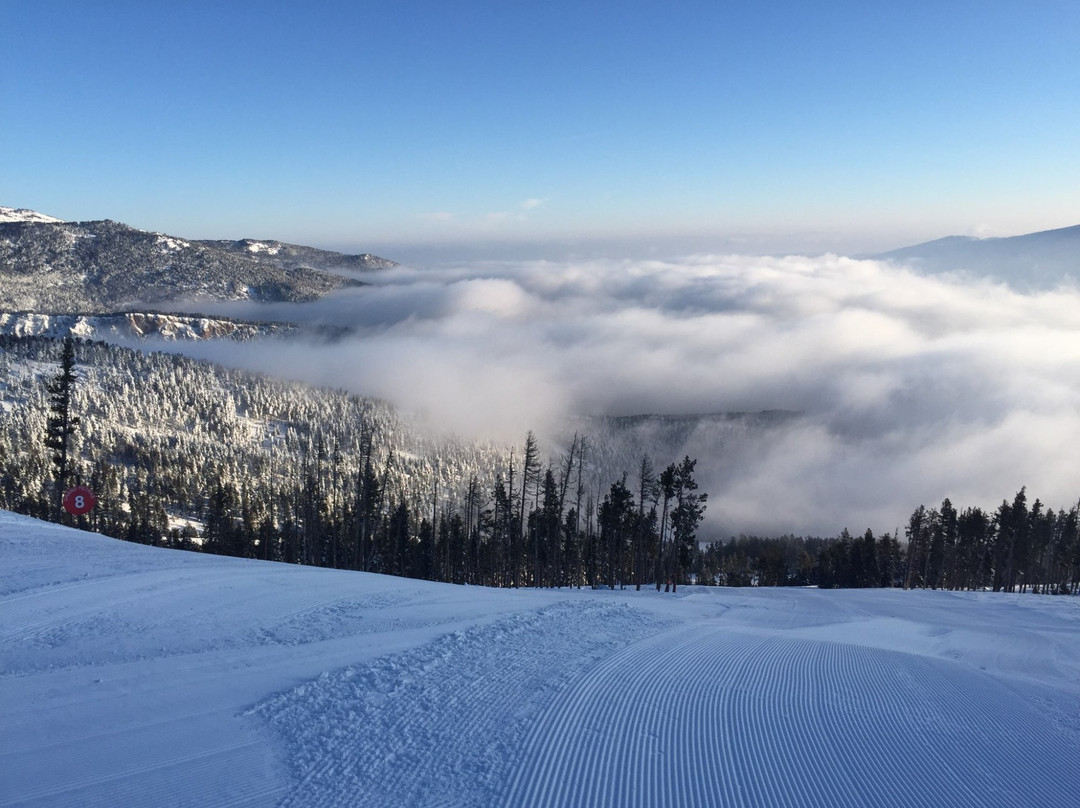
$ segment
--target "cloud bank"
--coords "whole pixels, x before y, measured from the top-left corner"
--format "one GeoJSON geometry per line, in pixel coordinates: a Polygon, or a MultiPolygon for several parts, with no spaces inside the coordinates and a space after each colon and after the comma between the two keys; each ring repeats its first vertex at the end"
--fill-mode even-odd
{"type": "Polygon", "coordinates": [[[225,359],[214,346],[203,349],[210,358],[389,399],[457,432],[519,441],[528,428],[554,435],[568,414],[675,414],[789,410],[800,416],[737,440],[698,435],[677,450],[697,458],[701,484],[708,492],[711,531],[834,535],[842,529],[892,531],[921,503],[994,506],[1023,486],[1054,507],[1070,507],[1079,495],[1073,446],[1080,445],[1080,293],[1073,287],[1025,295],[991,282],[924,276],[884,263],[832,256],[779,258],[699,256],[678,261],[486,263],[426,270],[398,269],[382,274],[374,286],[348,290],[317,304],[228,309],[235,317],[297,319],[351,326],[355,336],[334,344],[245,345],[225,359]]]}

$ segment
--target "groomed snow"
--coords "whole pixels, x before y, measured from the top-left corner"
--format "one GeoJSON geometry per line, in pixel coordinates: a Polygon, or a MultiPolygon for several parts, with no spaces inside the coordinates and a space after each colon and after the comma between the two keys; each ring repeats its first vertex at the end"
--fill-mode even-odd
{"type": "Polygon", "coordinates": [[[885,591],[747,590],[688,588],[675,596],[651,592],[490,590],[207,556],[133,545],[0,511],[0,806],[833,806],[1072,805],[1080,792],[1080,599],[1023,595],[885,591]]]}

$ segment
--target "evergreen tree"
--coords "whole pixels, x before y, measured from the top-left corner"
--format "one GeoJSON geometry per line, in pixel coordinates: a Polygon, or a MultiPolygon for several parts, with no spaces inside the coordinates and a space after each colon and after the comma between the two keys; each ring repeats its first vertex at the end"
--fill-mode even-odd
{"type": "Polygon", "coordinates": [[[69,484],[71,440],[79,423],[79,418],[74,415],[72,405],[74,387],[77,377],[75,371],[75,352],[74,339],[69,335],[63,342],[59,373],[46,383],[46,389],[49,396],[49,410],[46,423],[45,445],[52,453],[51,457],[55,470],[55,482],[54,499],[57,516],[60,512],[59,494],[69,484]]]}
{"type": "Polygon", "coordinates": [[[887,587],[894,587],[901,584],[899,577],[901,569],[901,549],[898,539],[893,534],[885,533],[877,542],[877,565],[879,577],[874,586],[887,587]]]}
{"type": "Polygon", "coordinates": [[[931,588],[941,587],[955,590],[959,576],[958,561],[960,555],[958,543],[959,539],[958,524],[960,516],[948,497],[942,503],[939,512],[939,521],[933,544],[936,552],[940,546],[940,560],[932,571],[931,588]]]}
{"type": "MultiPolygon", "coordinates": [[[[659,481],[655,473],[652,462],[648,455],[643,455],[640,463],[638,475],[638,513],[634,533],[633,575],[636,590],[640,590],[644,578],[648,555],[651,550],[651,538],[645,513],[646,501],[652,500],[654,505],[659,493],[659,481]]],[[[655,518],[655,507],[652,514],[655,518]]]]}
{"type": "Polygon", "coordinates": [[[535,586],[556,585],[558,575],[553,566],[557,556],[562,555],[558,552],[562,525],[561,497],[553,473],[550,468],[545,473],[541,488],[542,504],[537,513],[538,517],[533,525],[534,543],[534,561],[535,575],[534,582],[535,586]]]}
{"type": "Polygon", "coordinates": [[[604,550],[604,577],[609,588],[615,589],[616,582],[625,582],[627,546],[632,529],[633,503],[633,493],[626,487],[625,478],[611,485],[609,493],[601,503],[599,514],[600,543],[604,550]]]}
{"type": "Polygon", "coordinates": [[[486,579],[493,585],[499,586],[516,585],[511,573],[512,555],[512,534],[511,496],[501,476],[497,474],[492,493],[493,507],[490,541],[490,552],[491,562],[486,579]]]}
{"type": "Polygon", "coordinates": [[[531,430],[527,433],[523,456],[522,469],[522,483],[516,528],[514,535],[515,540],[514,557],[515,568],[513,574],[514,586],[518,585],[522,568],[527,562],[522,550],[526,543],[522,531],[526,528],[525,515],[525,507],[529,492],[537,488],[538,478],[540,467],[540,457],[539,448],[534,434],[531,430]]]}
{"type": "Polygon", "coordinates": [[[921,505],[912,513],[906,528],[906,534],[908,542],[907,551],[907,562],[904,580],[904,588],[920,587],[924,585],[923,571],[925,559],[927,558],[931,523],[930,517],[925,506],[921,505]]]}
{"type": "Polygon", "coordinates": [[[870,587],[876,587],[880,585],[880,572],[877,543],[872,530],[868,528],[865,532],[863,538],[856,543],[859,560],[859,575],[856,586],[863,588],[870,587]]]}
{"type": "Polygon", "coordinates": [[[672,520],[675,570],[672,578],[673,592],[683,575],[683,571],[691,566],[697,553],[696,531],[704,517],[706,507],[707,493],[697,493],[698,485],[693,476],[697,461],[686,456],[676,469],[674,479],[674,485],[676,505],[672,513],[672,520]]]}
{"type": "Polygon", "coordinates": [[[963,572],[955,587],[972,590],[984,585],[992,565],[991,548],[992,521],[988,513],[979,508],[966,508],[957,518],[957,538],[958,554],[961,558],[963,572]]]}
{"type": "Polygon", "coordinates": [[[1025,486],[1015,496],[1011,505],[1006,501],[1002,502],[995,516],[997,535],[994,543],[993,558],[994,564],[993,591],[1014,591],[1017,577],[1016,557],[1025,555],[1028,536],[1028,512],[1025,486]]]}
{"type": "Polygon", "coordinates": [[[656,588],[659,592],[663,580],[664,590],[668,591],[671,582],[672,568],[669,551],[666,540],[667,524],[670,502],[675,496],[676,474],[676,464],[669,464],[660,476],[659,481],[660,492],[663,500],[656,563],[656,588]]]}

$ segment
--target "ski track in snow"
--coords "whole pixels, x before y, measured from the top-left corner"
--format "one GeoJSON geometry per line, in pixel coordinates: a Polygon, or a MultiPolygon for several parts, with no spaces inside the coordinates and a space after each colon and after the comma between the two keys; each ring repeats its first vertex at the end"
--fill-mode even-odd
{"type": "MultiPolygon", "coordinates": [[[[228,787],[239,766],[257,771],[265,768],[265,747],[254,742],[203,745],[197,752],[176,753],[172,748],[173,720],[126,727],[113,738],[109,732],[96,736],[97,754],[79,756],[76,785],[72,786],[70,779],[57,783],[47,775],[38,779],[37,787],[23,791],[17,802],[0,801],[2,805],[47,806],[58,808],[80,808],[90,805],[132,806],[177,805],[205,806],[209,808],[236,808],[271,805],[280,797],[281,786],[274,778],[265,778],[263,787],[253,787],[246,781],[242,789],[228,787]],[[148,749],[156,753],[156,763],[148,766],[133,761],[146,760],[148,749]],[[210,786],[193,784],[192,770],[198,772],[199,780],[210,786]],[[213,784],[225,784],[225,789],[213,784]]],[[[72,763],[62,757],[53,762],[54,767],[69,768],[72,763]]],[[[63,746],[48,751],[63,754],[63,746]]],[[[226,716],[207,716],[220,721],[226,716]]]]}
{"type": "Polygon", "coordinates": [[[977,593],[686,588],[680,592],[491,590],[167,551],[114,541],[0,512],[0,806],[237,806],[621,806],[814,806],[1073,805],[1080,790],[1080,599],[977,593]]]}
{"type": "Polygon", "coordinates": [[[1071,805],[1080,784],[1080,743],[1077,736],[1048,727],[1043,713],[991,678],[944,661],[852,645],[752,635],[700,623],[654,637],[610,657],[564,693],[534,727],[503,804],[517,806],[818,806],[1071,805]]]}
{"type": "MultiPolygon", "coordinates": [[[[832,641],[809,640],[727,626],[722,618],[665,625],[626,607],[578,602],[556,606],[491,626],[460,633],[399,657],[324,676],[256,707],[287,745],[296,784],[281,806],[407,805],[412,806],[923,806],[980,804],[1004,800],[1010,805],[1069,804],[1080,784],[1080,714],[1069,720],[1060,699],[1042,698],[947,659],[832,641]]],[[[783,595],[775,622],[800,622],[796,599],[783,595]]]]}
{"type": "Polygon", "coordinates": [[[635,638],[647,636],[670,622],[643,615],[628,606],[578,602],[556,605],[468,631],[460,631],[407,654],[326,675],[276,697],[253,710],[267,719],[277,735],[285,739],[298,783],[281,805],[300,807],[413,805],[482,806],[496,804],[530,725],[565,684],[593,664],[635,638]]]}

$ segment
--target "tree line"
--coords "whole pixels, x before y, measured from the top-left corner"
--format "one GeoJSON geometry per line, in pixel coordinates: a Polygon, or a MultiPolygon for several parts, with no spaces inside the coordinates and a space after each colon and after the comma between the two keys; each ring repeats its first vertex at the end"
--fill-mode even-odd
{"type": "Polygon", "coordinates": [[[996,591],[1076,594],[1080,574],[1080,506],[1074,506],[1068,511],[1049,508],[1036,498],[1029,506],[1026,486],[1010,500],[1004,499],[992,513],[977,507],[967,507],[959,510],[946,498],[939,508],[928,509],[920,505],[911,515],[906,528],[909,550],[903,585],[954,590],[990,589],[996,591]]]}
{"type": "Polygon", "coordinates": [[[701,553],[700,582],[734,586],[815,585],[824,588],[900,587],[970,591],[984,590],[1049,594],[1080,594],[1080,505],[1056,512],[1037,499],[1029,506],[1025,487],[1010,500],[1005,498],[993,513],[976,506],[957,509],[947,497],[937,509],[919,505],[907,520],[903,542],[889,532],[877,536],[868,528],[862,536],[852,536],[845,528],[837,538],[763,537],[743,536],[708,545],[701,553]]]}
{"type": "Polygon", "coordinates": [[[563,456],[545,462],[533,432],[509,452],[439,447],[425,460],[402,448],[403,425],[378,404],[337,393],[320,419],[294,386],[284,402],[269,380],[246,378],[232,385],[225,372],[175,356],[150,359],[99,344],[66,339],[59,347],[38,341],[7,340],[3,347],[34,362],[58,361],[60,370],[36,387],[24,374],[5,383],[11,406],[0,438],[0,506],[142,543],[252,558],[493,586],[676,586],[694,575],[699,530],[707,498],[695,482],[695,461],[687,456],[656,474],[650,459],[643,458],[634,484],[626,476],[602,486],[587,437],[575,436],[563,456]],[[99,506],[76,520],[58,510],[60,492],[74,483],[86,483],[100,495],[99,506]],[[243,433],[268,426],[255,442],[243,433]]]}

